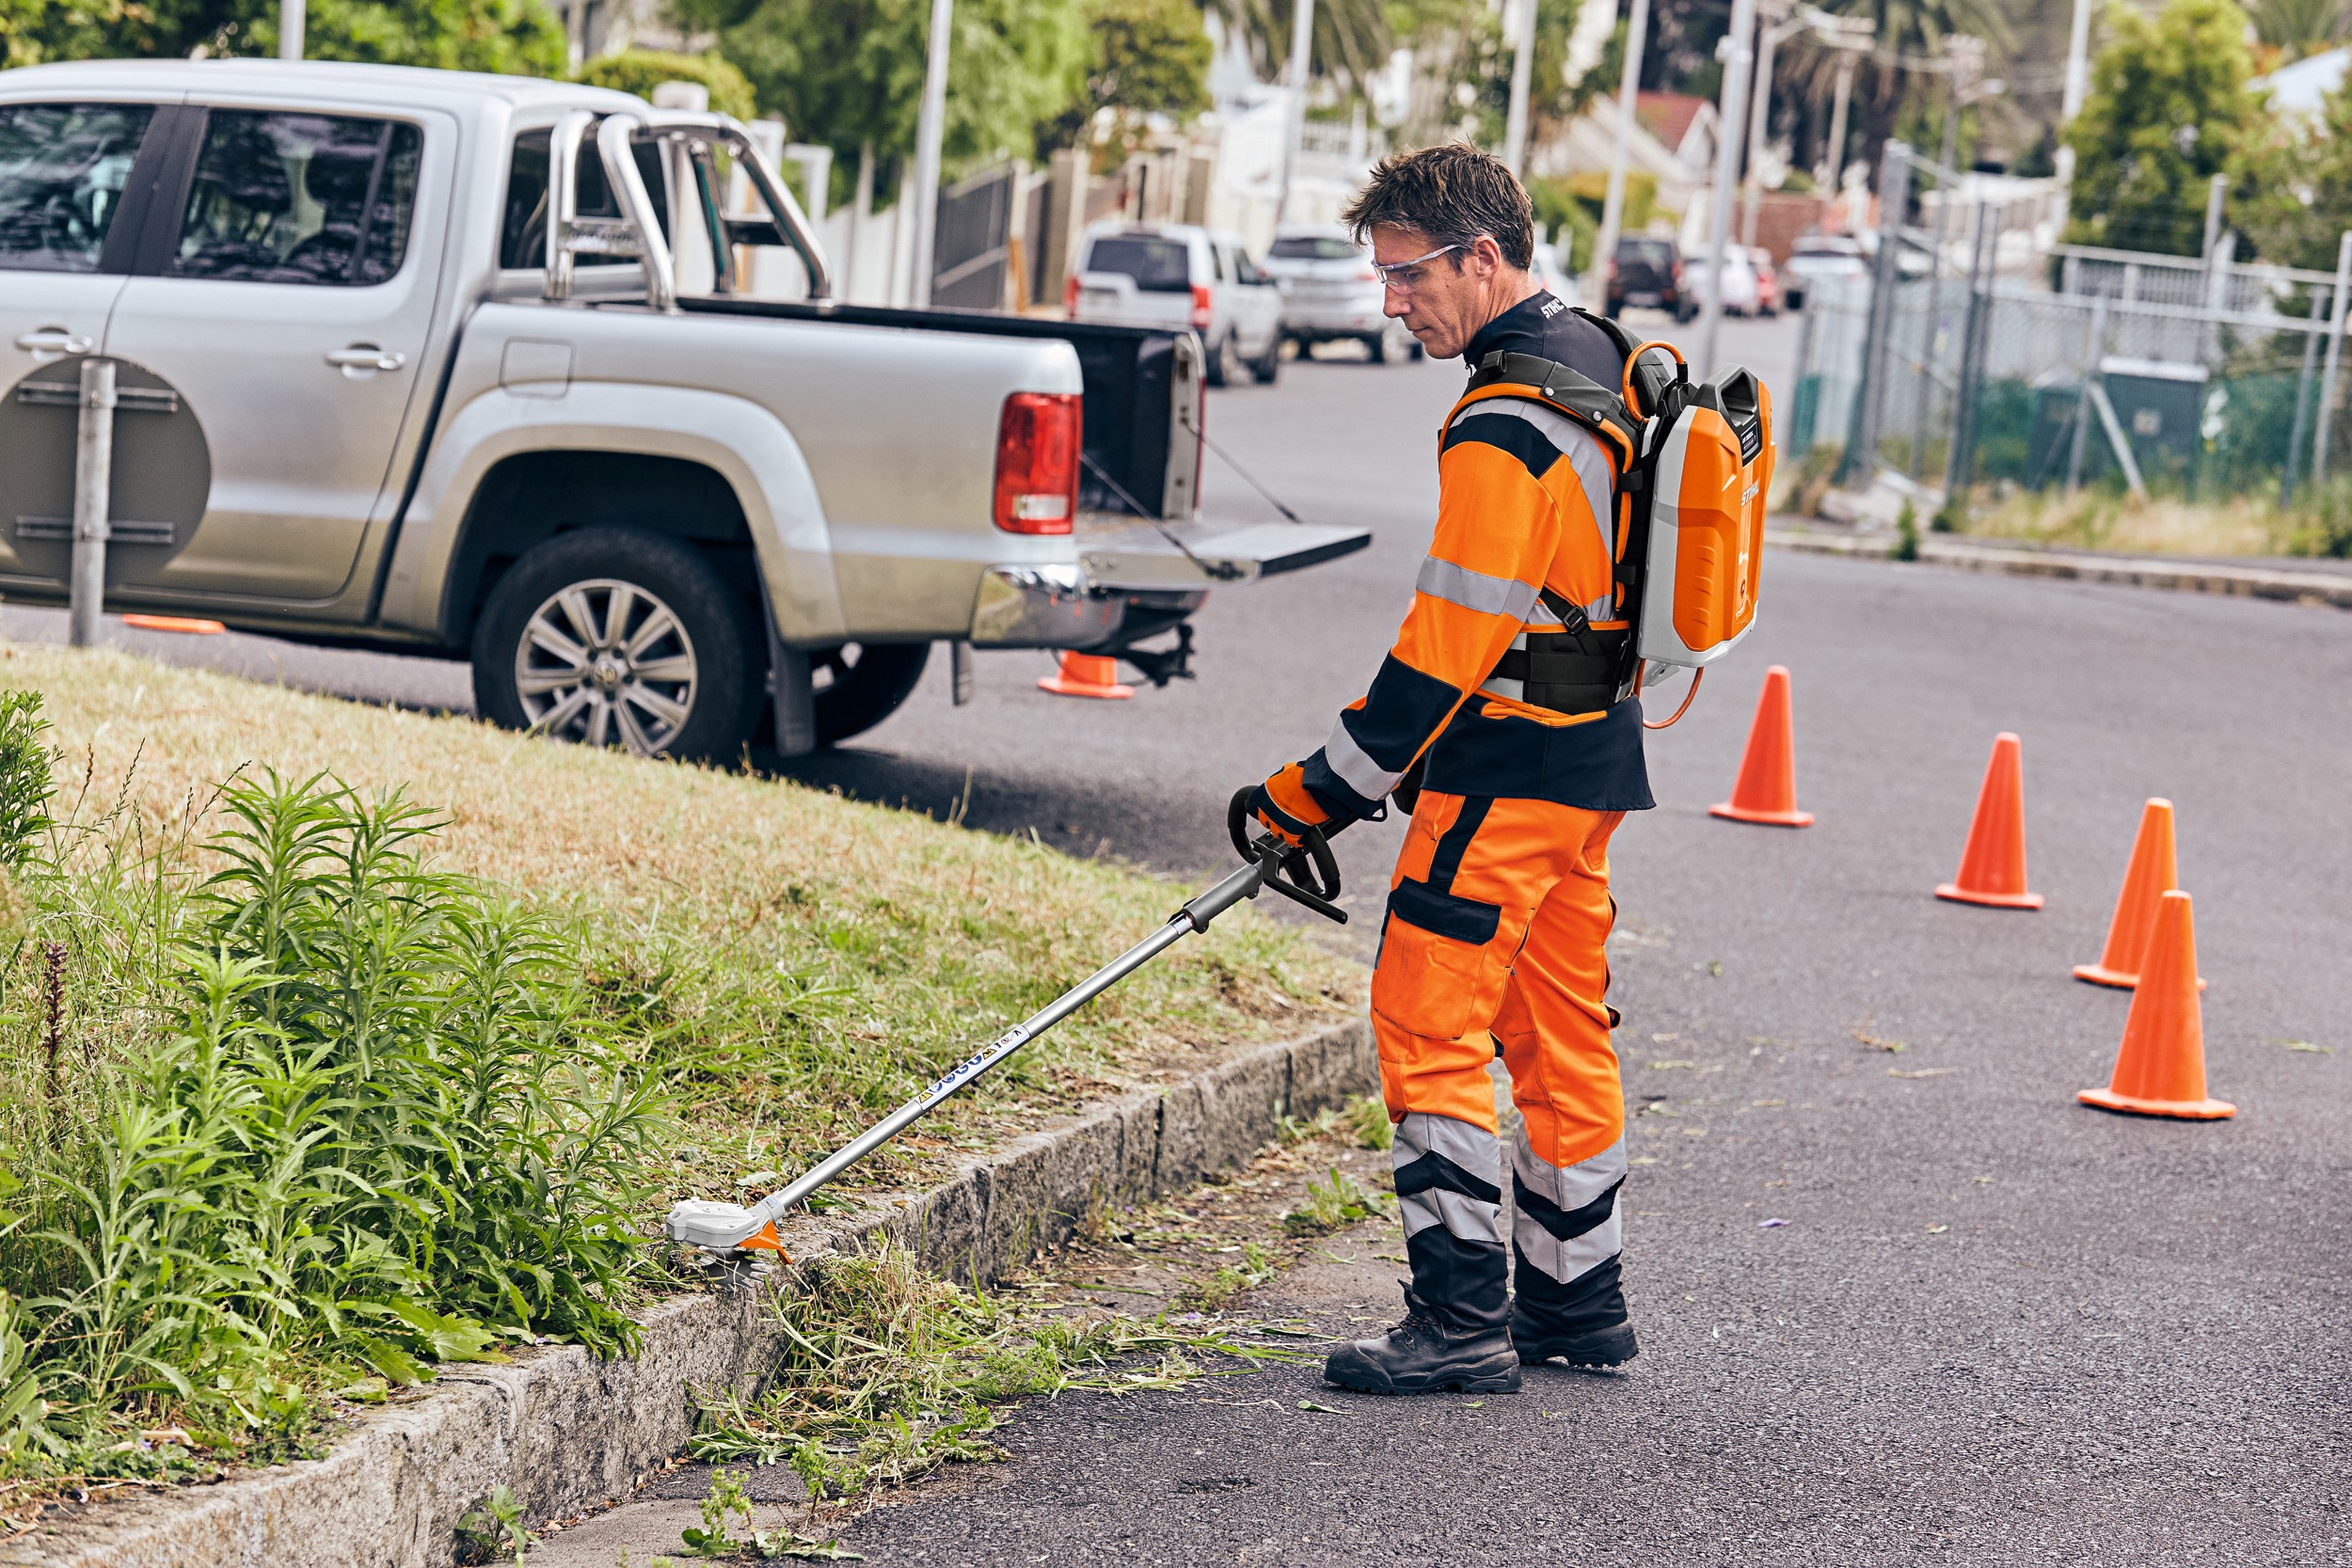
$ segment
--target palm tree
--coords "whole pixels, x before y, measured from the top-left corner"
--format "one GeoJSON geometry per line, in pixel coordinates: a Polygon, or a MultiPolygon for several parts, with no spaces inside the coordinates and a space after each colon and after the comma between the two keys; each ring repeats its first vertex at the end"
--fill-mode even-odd
{"type": "MultiPolygon", "coordinates": [[[[1353,90],[1386,64],[1393,44],[1382,0],[1313,0],[1311,59],[1314,73],[1339,77],[1353,90]]],[[[1229,34],[1238,36],[1259,75],[1268,80],[1279,79],[1290,57],[1294,10],[1288,0],[1208,0],[1208,8],[1219,17],[1229,34]]]]}
{"type": "MultiPolygon", "coordinates": [[[[1866,156],[1893,134],[1907,99],[1925,98],[1940,106],[1949,84],[1941,65],[1947,57],[1947,40],[1962,37],[1982,39],[1988,46],[1987,75],[1998,75],[2013,45],[2013,34],[1998,0],[1843,0],[1824,7],[1840,14],[1870,18],[1877,25],[1875,50],[1863,57],[1854,86],[1848,157],[1866,156]]],[[[1826,125],[1836,72],[1836,52],[1794,41],[1783,51],[1776,80],[1813,108],[1819,125],[1826,125]]]]}
{"type": "Polygon", "coordinates": [[[2258,36],[2263,42],[2280,50],[2284,58],[2290,61],[2327,50],[2342,40],[2345,31],[2343,0],[2254,0],[2249,8],[2258,36]]]}

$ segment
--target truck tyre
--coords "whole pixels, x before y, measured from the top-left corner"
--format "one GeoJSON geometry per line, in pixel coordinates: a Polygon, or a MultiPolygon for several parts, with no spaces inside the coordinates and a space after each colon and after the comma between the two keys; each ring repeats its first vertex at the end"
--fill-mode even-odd
{"type": "Polygon", "coordinates": [[[851,642],[833,648],[810,650],[817,734],[821,745],[831,745],[870,730],[900,707],[918,685],[930,651],[930,643],[880,644],[851,642]]]}
{"type": "Polygon", "coordinates": [[[471,652],[477,712],[506,728],[541,730],[554,738],[682,759],[730,761],[750,735],[763,691],[764,642],[754,606],[736,594],[706,556],[670,538],[630,531],[595,529],[564,532],[530,550],[501,578],[477,619],[471,652]]]}
{"type": "Polygon", "coordinates": [[[1281,368],[1283,337],[1279,331],[1270,336],[1263,353],[1250,367],[1255,381],[1261,386],[1272,386],[1278,383],[1281,368]]]}
{"type": "Polygon", "coordinates": [[[1206,373],[1207,384],[1213,388],[1225,388],[1237,385],[1247,372],[1248,366],[1240,349],[1237,334],[1229,330],[1211,356],[1206,373]]]}

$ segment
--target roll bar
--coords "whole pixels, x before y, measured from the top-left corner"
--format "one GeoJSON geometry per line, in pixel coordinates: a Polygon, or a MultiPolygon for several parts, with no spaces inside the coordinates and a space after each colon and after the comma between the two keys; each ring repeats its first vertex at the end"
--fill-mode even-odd
{"type": "Polygon", "coordinates": [[[596,115],[583,108],[567,111],[551,130],[549,146],[548,247],[544,298],[560,301],[572,295],[576,256],[590,254],[636,257],[644,269],[649,305],[665,313],[677,310],[675,260],[631,151],[635,143],[649,142],[683,150],[692,169],[699,211],[711,244],[720,293],[732,293],[736,286],[735,245],[740,242],[783,244],[800,256],[809,275],[812,300],[829,301],[834,293],[829,261],[802,208],[740,123],[723,114],[648,109],[596,115]],[[722,212],[712,149],[722,147],[740,161],[770,215],[767,221],[727,219],[722,212]],[[577,159],[592,127],[598,156],[622,216],[582,218],[578,213],[577,159]]]}

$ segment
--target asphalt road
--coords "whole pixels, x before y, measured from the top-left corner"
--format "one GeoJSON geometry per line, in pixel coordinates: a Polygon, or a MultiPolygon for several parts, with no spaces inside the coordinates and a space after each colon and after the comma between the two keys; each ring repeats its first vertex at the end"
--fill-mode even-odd
{"type": "MultiPolygon", "coordinates": [[[[2344,1308],[2352,1073],[2352,837],[2344,829],[2352,758],[2352,619],[2333,610],[1772,554],[1757,629],[1650,754],[1660,805],[1617,835],[1617,986],[1637,1167],[1628,1190],[1627,1280],[1645,1354],[1619,1376],[1537,1371],[1518,1398],[1386,1402],[1323,1391],[1309,1369],[1120,1400],[1079,1394],[1023,1411],[1005,1433],[1016,1462],[859,1521],[843,1543],[877,1563],[2324,1563],[2352,1560],[2352,1323],[2344,1308]],[[2234,1122],[2195,1125],[2113,1118],[2074,1104],[2074,1090],[2105,1082],[2129,999],[2072,981],[2068,966],[2096,958],[2143,797],[2178,802],[2183,881],[2195,896],[2213,1090],[2243,1107],[2234,1122]],[[1930,896],[1955,867],[1988,748],[1999,729],[2023,734],[2036,915],[1960,908],[1930,896]],[[1820,824],[1801,832],[1739,827],[1704,815],[1728,789],[1763,667],[1794,670],[1800,795],[1820,824]]],[[[1279,388],[1217,394],[1209,430],[1307,517],[1374,525],[1375,546],[1331,567],[1216,596],[1200,620],[1200,680],[1109,705],[1034,692],[1042,657],[985,657],[974,705],[952,708],[939,668],[905,710],[857,744],[792,769],[807,781],[940,811],[965,798],[968,822],[1194,875],[1221,863],[1225,796],[1317,743],[1387,646],[1426,536],[1435,429],[1456,370],[1294,364],[1279,388]]],[[[1250,1304],[1343,1328],[1395,1312],[1389,1240],[1354,1235],[1250,1304]]],[[[389,700],[463,706],[455,667],[282,650],[285,678],[389,700]]],[[[1357,941],[1371,937],[1394,824],[1343,838],[1357,941]]],[[[1730,346],[1772,373],[1788,328],[1736,324],[1730,346]]],[[[268,661],[262,639],[174,642],[173,657],[268,661]]],[[[1212,504],[1236,517],[1265,515],[1212,458],[1212,504]]],[[[11,610],[0,626],[38,636],[47,622],[11,610]]]]}

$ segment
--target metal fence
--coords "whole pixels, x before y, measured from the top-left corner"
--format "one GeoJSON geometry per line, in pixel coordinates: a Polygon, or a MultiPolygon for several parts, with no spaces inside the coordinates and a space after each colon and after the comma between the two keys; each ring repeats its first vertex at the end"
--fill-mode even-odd
{"type": "Polygon", "coordinates": [[[1857,486],[1891,470],[1929,492],[1971,496],[1988,485],[2039,490],[2097,483],[2206,500],[2261,492],[2285,503],[2346,456],[2348,436],[2341,383],[2347,277],[2234,263],[2226,241],[2207,259],[2069,248],[2038,254],[1988,206],[1979,209],[1966,235],[1905,228],[1882,231],[1900,248],[1869,277],[1818,285],[1807,299],[1786,453],[1795,459],[1823,446],[1842,450],[1841,483],[1857,486]]]}

